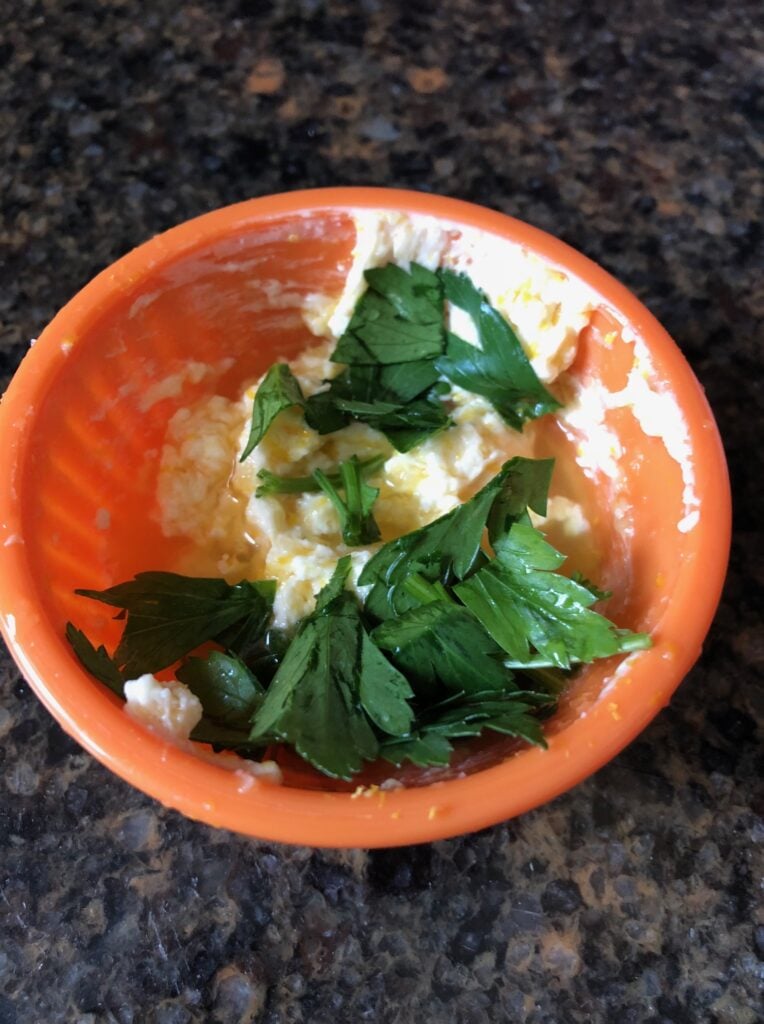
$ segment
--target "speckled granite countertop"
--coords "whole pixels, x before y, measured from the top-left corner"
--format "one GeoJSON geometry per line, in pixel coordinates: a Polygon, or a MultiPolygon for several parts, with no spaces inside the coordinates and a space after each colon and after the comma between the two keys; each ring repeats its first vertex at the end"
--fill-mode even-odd
{"type": "Polygon", "coordinates": [[[750,1024],[761,1019],[764,926],[755,914],[764,827],[756,785],[763,649],[757,619],[762,586],[759,432],[762,294],[755,270],[761,235],[762,90],[757,81],[756,4],[643,0],[639,3],[349,2],[94,3],[30,1],[5,7],[0,45],[0,193],[3,253],[0,294],[0,376],[4,385],[31,338],[71,294],[112,259],[161,229],[210,208],[269,191],[338,183],[398,185],[443,192],[492,205],[548,229],[594,257],[636,291],[676,338],[706,388],[726,442],[737,503],[736,533],[727,590],[701,662],[657,721],[607,769],[544,809],[471,837],[398,851],[333,853],[255,843],[188,822],[126,786],[80,750],[43,711],[6,655],[1,662],[0,941],[0,1024],[101,1024],[448,1022],[750,1024]]]}

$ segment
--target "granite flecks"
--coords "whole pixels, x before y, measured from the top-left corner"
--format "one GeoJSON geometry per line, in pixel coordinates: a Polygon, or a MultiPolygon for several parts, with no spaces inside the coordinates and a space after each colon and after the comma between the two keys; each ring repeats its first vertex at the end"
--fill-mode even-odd
{"type": "Polygon", "coordinates": [[[259,193],[336,183],[399,185],[456,195],[505,210],[555,233],[598,260],[638,294],[673,334],[705,387],[725,438],[736,499],[736,532],[725,596],[701,660],[670,706],[641,738],[594,778],[540,811],[470,837],[402,850],[334,853],[273,846],[213,831],[165,811],[106,772],[59,730],[5,658],[0,676],[0,1024],[110,1024],[440,1022],[751,1024],[761,1019],[764,929],[757,900],[764,838],[761,743],[761,461],[756,410],[761,409],[761,85],[756,76],[756,4],[479,3],[277,2],[55,4],[31,0],[5,19],[0,47],[0,383],[11,375],[31,337],[98,270],[152,234],[197,213],[259,193]]]}
{"type": "Polygon", "coordinates": [[[751,854],[763,827],[741,792],[757,770],[750,718],[712,704],[699,731],[686,726],[694,704],[683,697],[640,740],[594,779],[544,809],[470,837],[399,850],[329,852],[256,843],[187,822],[116,781],[66,739],[17,683],[9,711],[31,725],[20,737],[6,736],[6,762],[33,761],[39,778],[34,792],[5,796],[0,824],[3,873],[0,906],[4,947],[0,962],[6,1021],[377,1021],[610,1020],[616,1011],[627,1021],[756,1021],[755,1002],[762,975],[751,924],[756,898],[756,863],[751,854]]]}

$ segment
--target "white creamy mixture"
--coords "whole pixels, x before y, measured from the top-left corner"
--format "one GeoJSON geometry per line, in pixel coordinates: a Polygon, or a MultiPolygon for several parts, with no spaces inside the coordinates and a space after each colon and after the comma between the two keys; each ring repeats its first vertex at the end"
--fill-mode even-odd
{"type": "Polygon", "coordinates": [[[630,409],[644,435],[661,439],[668,454],[680,468],[683,484],[683,514],[675,526],[682,534],[691,531],[698,523],[700,516],[700,502],[695,487],[695,475],[688,426],[673,393],[660,383],[645,344],[625,325],[621,330],[622,341],[633,346],[633,362],[624,388],[612,393],[598,380],[576,381],[574,396],[557,415],[558,421],[577,438],[577,462],[589,474],[603,473],[613,482],[615,491],[613,508],[624,532],[632,533],[631,513],[619,492],[620,462],[627,455],[616,432],[607,426],[605,418],[609,410],[630,409]]]}
{"type": "Polygon", "coordinates": [[[200,701],[185,685],[177,681],[160,682],[152,674],[145,674],[134,680],[127,681],[124,686],[127,713],[132,718],[175,745],[188,750],[207,761],[230,770],[240,778],[239,792],[244,792],[251,788],[257,780],[279,784],[282,780],[281,770],[274,761],[257,762],[228,755],[201,751],[197,745],[190,742],[190,734],[202,718],[203,710],[200,701]]]}
{"type": "MultiPolygon", "coordinates": [[[[278,584],[274,612],[276,628],[289,628],[312,611],[316,594],[328,581],[340,555],[351,554],[353,582],[378,545],[349,549],[341,541],[336,513],[322,492],[256,498],[258,469],[289,476],[308,476],[315,468],[328,469],[354,454],[363,459],[382,453],[388,461],[369,481],[381,490],[373,511],[385,541],[428,523],[473,495],[512,454],[529,454],[525,439],[506,425],[486,399],[454,387],[448,400],[455,425],[406,454],[397,453],[382,434],[358,422],[332,434],[320,436],[307,427],[299,410],[285,411],[243,465],[238,460],[247,438],[257,383],[235,402],[216,395],[177,412],[169,424],[158,483],[158,510],[165,535],[187,537],[210,556],[205,571],[218,572],[232,582],[244,578],[273,578],[278,584]]],[[[588,324],[596,299],[586,288],[519,246],[474,230],[447,225],[430,218],[376,211],[356,213],[357,241],[341,296],[312,295],[301,306],[302,317],[319,341],[289,363],[306,396],[316,393],[342,368],[328,359],[364,289],[363,270],[393,262],[407,269],[412,260],[432,269],[443,266],[467,273],[512,325],[540,379],[550,384],[572,364],[580,331],[588,324]]],[[[578,444],[578,463],[587,474],[603,473],[613,481],[615,513],[625,534],[629,532],[629,510],[618,505],[621,450],[617,437],[603,423],[606,410],[630,406],[645,433],[662,438],[670,455],[682,466],[686,509],[679,530],[691,530],[698,516],[686,426],[673,396],[652,385],[653,372],[640,342],[634,340],[635,365],[625,390],[614,395],[596,383],[577,384],[573,401],[557,417],[578,444]]],[[[177,718],[180,735],[188,736],[192,704],[179,691],[187,689],[177,682],[161,697],[139,680],[126,686],[128,713],[163,726],[168,716],[177,718]]],[[[570,536],[590,530],[582,507],[565,497],[551,497],[547,519],[561,524],[570,536]]],[[[471,320],[459,309],[448,309],[449,327],[470,343],[479,343],[471,320]]],[[[283,306],[286,298],[275,288],[271,297],[275,306],[283,306]]]]}

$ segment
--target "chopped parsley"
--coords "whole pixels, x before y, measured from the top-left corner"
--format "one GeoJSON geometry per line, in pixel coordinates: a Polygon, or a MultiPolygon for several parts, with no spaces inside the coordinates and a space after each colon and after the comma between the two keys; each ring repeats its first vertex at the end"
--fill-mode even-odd
{"type": "Polygon", "coordinates": [[[439,275],[413,262],[408,272],[393,264],[366,271],[364,276],[368,287],[357,304],[347,328],[338,341],[332,360],[340,363],[377,366],[435,360],[444,350],[443,311],[444,307],[443,286],[439,275]]]}
{"type": "Polygon", "coordinates": [[[314,613],[301,623],[252,723],[251,741],[278,740],[288,742],[304,759],[329,776],[348,779],[362,767],[363,762],[377,759],[380,740],[374,726],[388,736],[408,735],[413,717],[408,701],[413,694],[404,676],[397,671],[371,641],[365,629],[358,600],[343,588],[350,569],[349,555],[339,561],[332,579],[318,596],[314,613]]]}
{"type": "Polygon", "coordinates": [[[88,672],[114,692],[117,696],[124,697],[124,680],[119,668],[104,646],[95,647],[83,632],[78,629],[71,623],[67,623],[66,630],[66,636],[76,655],[88,672]]]}
{"type": "MultiPolygon", "coordinates": [[[[447,764],[453,741],[489,730],[544,745],[537,710],[552,710],[566,672],[577,664],[650,646],[649,637],[618,628],[590,608],[602,595],[592,584],[558,574],[564,559],[528,521],[527,507],[544,512],[551,462],[510,459],[474,498],[423,528],[385,544],[367,564],[358,581],[373,584],[365,604],[345,588],[351,567],[350,556],[341,557],[330,581],[317,596],[315,611],[301,622],[290,642],[267,650],[276,672],[265,686],[252,669],[266,646],[275,584],[188,578],[169,573],[142,573],[131,581],[102,591],[77,592],[119,608],[127,623],[113,657],[69,623],[66,635],[85,668],[120,695],[123,681],[185,659],[175,674],[201,701],[205,714],[191,738],[248,755],[272,743],[288,743],[318,771],[346,780],[378,756],[400,765],[405,759],[422,766],[447,764]],[[209,639],[226,649],[187,657],[209,639]],[[249,651],[250,663],[235,653],[249,651]]],[[[339,468],[347,496],[339,498],[346,529],[362,529],[370,505],[357,461],[350,459],[339,468]]]]}
{"type": "Polygon", "coordinates": [[[463,579],[486,559],[482,544],[484,532],[488,526],[490,537],[498,535],[509,523],[527,515],[528,506],[543,516],[546,511],[546,496],[553,466],[553,460],[530,460],[518,457],[507,461],[498,473],[472,498],[428,525],[385,544],[366,565],[359,579],[361,585],[377,584],[387,588],[399,585],[414,572],[421,573],[426,579],[447,584],[463,579]]]}
{"type": "Polygon", "coordinates": [[[306,421],[321,434],[333,432],[354,419],[367,424],[382,432],[397,450],[405,452],[451,424],[450,417],[440,398],[444,389],[435,360],[445,352],[444,305],[443,287],[438,275],[413,262],[408,272],[392,264],[364,273],[368,287],[357,304],[347,328],[338,341],[331,361],[347,364],[347,368],[330,382],[328,389],[310,397],[306,404],[306,421]]]}
{"type": "Polygon", "coordinates": [[[304,399],[300,385],[287,364],[277,363],[270,368],[256,391],[253,406],[250,434],[239,461],[244,461],[260,442],[280,412],[292,406],[304,406],[304,399]]]}
{"type": "Polygon", "coordinates": [[[357,546],[372,543],[379,539],[380,531],[371,511],[380,490],[365,483],[362,477],[362,468],[358,459],[354,456],[340,464],[339,471],[341,486],[345,493],[344,499],[340,494],[337,486],[319,468],[314,471],[313,476],[321,489],[331,501],[338,515],[343,541],[349,546],[357,546]]]}
{"type": "Polygon", "coordinates": [[[538,655],[560,669],[570,669],[572,662],[588,662],[636,648],[650,645],[647,637],[616,629],[610,621],[590,608],[599,595],[581,584],[556,572],[565,560],[532,526],[517,522],[509,531],[494,542],[495,558],[472,577],[456,586],[455,593],[494,639],[518,665],[538,655]]]}
{"type": "Polygon", "coordinates": [[[546,747],[541,724],[534,712],[551,706],[553,702],[548,695],[527,691],[517,691],[498,694],[492,691],[468,695],[460,695],[432,707],[419,721],[416,730],[404,738],[387,740],[381,744],[380,756],[398,767],[407,760],[420,767],[448,766],[453,750],[452,740],[477,736],[486,729],[518,738],[532,745],[546,747]]]}
{"type": "Polygon", "coordinates": [[[336,432],[354,419],[380,430],[398,451],[406,452],[452,424],[445,399],[452,384],[487,398],[510,426],[520,431],[525,422],[556,410],[560,405],[539,380],[510,324],[466,275],[443,269],[434,272],[412,261],[408,271],[393,264],[365,271],[366,287],[330,359],[346,367],[325,389],[305,399],[298,382],[285,363],[273,365],[256,391],[250,434],[241,459],[248,457],[282,410],[296,405],[302,408],[308,425],[321,434],[336,432]],[[446,301],[470,314],[480,345],[471,345],[446,329],[446,301]]]}
{"type": "Polygon", "coordinates": [[[559,408],[560,404],[541,384],[516,335],[509,323],[488,301],[485,295],[475,287],[466,275],[442,269],[439,273],[448,300],[469,314],[477,330],[480,346],[472,345],[452,333],[448,334],[446,353],[435,362],[438,369],[451,383],[487,398],[508,424],[520,431],[525,421],[540,417],[559,408]]]}
{"type": "Polygon", "coordinates": [[[399,616],[387,620],[376,627],[372,633],[372,639],[381,648],[389,652],[394,661],[407,675],[418,694],[435,692],[440,686],[452,692],[478,693],[485,690],[494,692],[516,689],[512,672],[504,667],[502,650],[465,607],[446,598],[436,597],[432,602],[411,608],[399,616]]]}
{"type": "MultiPolygon", "coordinates": [[[[65,634],[85,669],[121,697],[125,681],[177,665],[175,676],[199,698],[204,714],[191,739],[254,757],[273,744],[288,744],[317,771],[349,781],[366,763],[381,758],[393,764],[448,765],[455,741],[491,731],[544,747],[542,719],[552,712],[571,672],[580,664],[650,646],[649,636],[620,629],[592,607],[610,595],[580,575],[562,576],[563,558],[531,524],[529,509],[544,516],[553,461],[510,458],[474,497],[429,524],[377,547],[357,578],[365,599],[348,589],[352,564],[349,554],[339,558],[331,578],[317,596],[314,610],[288,636],[272,629],[275,581],[227,581],[151,571],[102,591],[77,590],[80,595],[114,607],[125,628],[112,654],[69,622],[65,634]]],[[[404,453],[451,424],[446,397],[452,385],[486,397],[515,430],[560,406],[539,381],[510,324],[465,275],[412,264],[407,271],[392,265],[365,272],[367,286],[331,358],[345,367],[321,392],[306,398],[287,364],[274,364],[256,391],[248,440],[241,458],[246,459],[285,409],[300,407],[309,428],[326,435],[358,420],[382,432],[396,449],[404,453]],[[447,303],[466,311],[474,325],[479,345],[470,345],[446,329],[447,303]]],[[[381,540],[373,509],[380,490],[367,482],[385,463],[382,455],[361,460],[354,455],[334,468],[285,477],[261,468],[256,497],[324,492],[333,506],[345,546],[364,546],[381,540]]]]}
{"type": "MultiPolygon", "coordinates": [[[[75,593],[120,609],[119,618],[126,618],[125,629],[112,660],[126,680],[167,668],[208,640],[218,640],[234,651],[250,643],[255,635],[263,634],[270,619],[275,590],[274,581],[242,582],[232,586],[222,579],[189,577],[167,572],[143,572],[132,580],[101,591],[79,589],[75,593]]],[[[75,640],[73,647],[88,668],[85,658],[93,662],[93,656],[76,637],[78,631],[71,627],[75,640]]]]}
{"type": "Polygon", "coordinates": [[[408,452],[431,436],[451,425],[450,417],[441,400],[443,385],[434,383],[422,393],[405,402],[385,380],[387,367],[377,374],[373,367],[350,367],[331,382],[328,391],[320,392],[308,399],[306,413],[307,424],[322,434],[334,432],[354,420],[363,422],[384,434],[392,445],[400,452],[408,452]]]}
{"type": "MultiPolygon", "coordinates": [[[[278,494],[287,494],[313,492],[318,492],[323,489],[312,473],[310,476],[292,477],[275,474],[266,469],[260,469],[257,475],[262,482],[255,491],[256,497],[261,497],[278,494]]],[[[362,460],[358,460],[358,467],[364,478],[372,476],[381,469],[387,459],[384,455],[378,455],[362,460]]],[[[339,469],[325,470],[324,475],[334,487],[342,487],[342,477],[339,469]]]]}

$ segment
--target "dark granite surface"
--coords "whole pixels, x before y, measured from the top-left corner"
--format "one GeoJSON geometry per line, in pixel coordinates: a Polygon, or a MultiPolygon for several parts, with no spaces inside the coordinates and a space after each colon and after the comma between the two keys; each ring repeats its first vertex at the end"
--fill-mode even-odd
{"type": "Polygon", "coordinates": [[[268,191],[338,183],[399,185],[448,193],[500,208],[558,234],[595,258],[635,290],[674,335],[706,388],[727,445],[737,505],[735,538],[727,590],[702,659],[674,700],[637,742],[594,778],[542,810],[471,837],[395,851],[331,853],[257,843],[190,823],[131,789],[79,750],[41,708],[6,655],[1,662],[0,941],[0,1024],[251,1022],[449,1022],[749,1024],[762,1020],[764,924],[756,917],[764,835],[757,728],[762,719],[761,536],[759,429],[762,301],[760,247],[762,114],[759,4],[646,0],[639,2],[303,2],[139,3],[135,0],[6,0],[0,7],[0,198],[1,207],[0,378],[7,381],[26,345],[61,304],[99,269],[150,234],[212,207],[268,191]]]}

